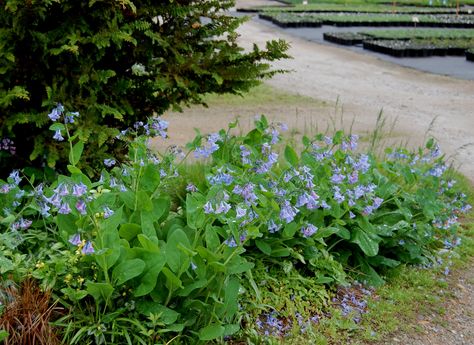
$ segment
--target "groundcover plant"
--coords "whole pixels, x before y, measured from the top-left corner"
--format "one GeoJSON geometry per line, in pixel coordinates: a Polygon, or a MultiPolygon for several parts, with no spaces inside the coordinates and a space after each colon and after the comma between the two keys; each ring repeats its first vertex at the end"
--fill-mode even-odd
{"type": "MultiPolygon", "coordinates": [[[[337,132],[331,136],[302,137],[303,147],[283,144],[281,133],[285,125],[269,123],[263,116],[256,120],[254,129],[243,135],[235,134],[237,122],[217,133],[197,136],[187,147],[187,154],[174,146],[160,154],[151,152],[146,145],[151,136],[167,138],[167,123],[159,118],[152,118],[124,131],[116,138],[128,146],[127,160],[120,162],[113,157],[106,158],[100,179],[92,182],[77,166],[85,146],[75,133],[71,117],[81,116],[58,105],[50,114],[52,137],[70,147],[68,175],[60,175],[51,183],[38,183],[15,169],[5,181],[0,181],[0,269],[3,285],[9,282],[20,284],[27,278],[36,280],[42,290],[50,293],[60,311],[51,314],[51,321],[58,336],[64,343],[135,344],[195,343],[239,338],[248,328],[267,337],[283,337],[292,325],[278,318],[276,306],[260,304],[261,312],[251,325],[247,317],[247,294],[260,291],[252,275],[287,273],[286,279],[309,290],[316,284],[321,287],[319,296],[313,296],[322,306],[331,296],[324,286],[347,286],[355,278],[369,286],[383,284],[382,271],[406,263],[430,266],[440,250],[449,250],[459,244],[459,214],[469,209],[434,141],[430,140],[425,147],[413,153],[404,148],[389,150],[383,159],[357,150],[358,136],[337,132]],[[186,172],[184,155],[204,160],[203,175],[186,172]]],[[[351,291],[339,290],[337,298],[345,313],[360,312],[367,308],[351,291]]],[[[10,330],[6,314],[16,297],[0,287],[1,326],[10,330]]],[[[308,330],[318,316],[310,308],[297,311],[295,326],[308,330]]],[[[293,299],[301,305],[301,295],[293,299]]]]}

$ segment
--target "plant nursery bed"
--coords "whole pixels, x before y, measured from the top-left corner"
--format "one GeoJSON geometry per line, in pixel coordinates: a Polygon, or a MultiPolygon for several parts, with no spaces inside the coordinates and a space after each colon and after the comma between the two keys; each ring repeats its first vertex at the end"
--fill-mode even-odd
{"type": "Polygon", "coordinates": [[[474,62],[474,49],[471,49],[466,51],[466,58],[469,62],[470,61],[474,62]]]}
{"type": "Polygon", "coordinates": [[[422,15],[416,16],[397,14],[387,14],[355,13],[349,14],[345,12],[312,14],[304,13],[300,14],[296,13],[277,13],[267,12],[259,14],[260,19],[268,20],[281,27],[311,27],[323,25],[348,26],[404,26],[435,27],[458,28],[474,28],[474,15],[422,15]]]}
{"type": "Polygon", "coordinates": [[[456,56],[464,55],[466,50],[466,46],[454,43],[450,44],[447,40],[437,44],[432,41],[400,40],[368,40],[363,42],[363,48],[372,51],[397,57],[418,57],[441,56],[451,55],[456,56]]]}
{"type": "Polygon", "coordinates": [[[344,32],[328,32],[323,34],[324,41],[325,40],[334,43],[335,43],[343,45],[353,45],[362,44],[366,39],[367,41],[368,36],[360,33],[344,32]]]}

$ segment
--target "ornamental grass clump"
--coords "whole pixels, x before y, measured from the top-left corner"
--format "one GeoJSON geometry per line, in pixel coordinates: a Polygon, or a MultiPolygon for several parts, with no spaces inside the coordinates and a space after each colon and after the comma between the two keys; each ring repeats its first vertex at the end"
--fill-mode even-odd
{"type": "Polygon", "coordinates": [[[406,263],[427,265],[436,261],[438,251],[450,250],[459,243],[458,216],[469,209],[435,143],[429,140],[425,148],[413,153],[405,149],[390,150],[384,159],[357,151],[358,136],[337,132],[331,136],[319,134],[312,138],[304,137],[302,150],[298,153],[292,146],[283,144],[280,132],[287,128],[282,124],[271,124],[263,116],[256,121],[254,129],[243,135],[233,135],[234,122],[229,128],[209,135],[199,135],[187,146],[189,153],[173,146],[163,153],[151,152],[147,145],[151,136],[165,141],[168,124],[159,117],[138,121],[118,134],[114,140],[128,145],[127,159],[110,155],[103,158],[101,175],[92,180],[79,168],[86,146],[77,132],[82,113],[69,112],[67,107],[57,104],[49,115],[49,135],[68,152],[67,174],[58,176],[52,183],[38,183],[22,171],[14,169],[5,180],[0,180],[0,276],[18,282],[34,278],[43,291],[50,291],[64,311],[53,323],[64,343],[77,344],[82,342],[144,344],[166,343],[174,339],[190,344],[236,336],[243,325],[248,325],[244,314],[249,310],[267,322],[259,330],[278,336],[290,325],[308,331],[330,296],[323,286],[346,285],[354,276],[370,285],[382,284],[384,270],[406,263]],[[277,306],[261,302],[268,286],[257,281],[257,277],[269,277],[280,273],[283,281],[300,282],[315,298],[310,302],[295,289],[295,305],[303,308],[285,313],[277,306]],[[177,173],[185,156],[193,151],[196,159],[205,159],[204,177],[198,180],[177,173]],[[249,304],[249,296],[255,296],[255,303],[249,304]],[[257,313],[254,308],[268,306],[257,313]]]}

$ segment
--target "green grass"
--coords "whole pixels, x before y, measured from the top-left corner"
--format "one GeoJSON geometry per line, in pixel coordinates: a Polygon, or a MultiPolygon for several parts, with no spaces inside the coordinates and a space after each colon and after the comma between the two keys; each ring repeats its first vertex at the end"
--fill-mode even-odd
{"type": "Polygon", "coordinates": [[[280,104],[289,106],[294,105],[299,105],[304,104],[308,106],[318,106],[325,105],[326,103],[313,98],[281,91],[266,84],[260,84],[258,87],[252,88],[249,92],[242,95],[243,96],[230,94],[218,95],[209,95],[204,98],[204,100],[209,107],[230,106],[258,106],[264,104],[280,104]]]}

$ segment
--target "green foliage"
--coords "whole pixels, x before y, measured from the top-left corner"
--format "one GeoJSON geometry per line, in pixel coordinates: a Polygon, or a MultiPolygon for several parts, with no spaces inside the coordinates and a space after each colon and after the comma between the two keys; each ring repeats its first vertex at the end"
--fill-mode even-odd
{"type": "MultiPolygon", "coordinates": [[[[76,135],[86,144],[80,165],[89,176],[100,170],[97,163],[108,155],[123,157],[123,143],[113,140],[120,131],[145,118],[185,104],[202,102],[202,95],[206,93],[240,93],[257,84],[260,79],[273,75],[276,71],[270,71],[268,61],[285,57],[286,43],[279,41],[268,42],[265,49],[255,48],[247,53],[236,44],[236,29],[244,19],[232,17],[224,12],[233,5],[233,1],[215,1],[197,2],[175,1],[45,1],[35,2],[19,0],[9,0],[1,3],[0,14],[0,129],[0,137],[12,139],[16,145],[15,159],[1,159],[0,171],[3,176],[13,167],[38,166],[57,166],[63,170],[69,151],[51,139],[47,126],[49,111],[59,102],[68,110],[80,111],[81,116],[76,120],[79,127],[76,135]]],[[[10,157],[6,152],[0,152],[2,156],[10,157]]]]}
{"type": "MultiPolygon", "coordinates": [[[[303,137],[303,151],[279,144],[282,124],[271,124],[262,115],[250,132],[238,136],[231,134],[237,123],[230,124],[229,130],[204,136],[200,134],[187,146],[197,157],[212,158],[212,164],[203,165],[204,180],[188,185],[174,206],[169,193],[180,183],[177,168],[179,151],[171,150],[157,157],[145,146],[149,137],[139,136],[128,144],[128,160],[122,164],[110,158],[98,181],[92,180],[78,168],[84,147],[69,122],[52,124],[51,130],[64,131],[69,149],[68,175],[60,175],[51,185],[39,184],[14,170],[5,181],[0,180],[0,249],[1,277],[19,281],[30,276],[40,281],[42,288],[51,290],[68,313],[55,322],[67,344],[106,343],[144,344],[165,343],[176,337],[182,343],[218,341],[239,331],[240,327],[256,318],[260,321],[255,336],[275,328],[279,337],[289,331],[282,321],[309,331],[312,318],[318,316],[331,297],[325,286],[347,285],[352,276],[373,285],[382,285],[384,273],[402,264],[420,264],[429,267],[439,258],[439,253],[448,253],[459,244],[457,215],[469,209],[465,202],[466,196],[459,192],[433,140],[417,152],[400,149],[388,151],[385,159],[355,152],[357,136],[336,132],[332,138],[317,134],[314,138],[303,137]],[[278,294],[291,290],[292,297],[283,301],[278,294]]],[[[149,123],[165,136],[165,124],[158,118],[149,123]]],[[[354,327],[350,320],[341,319],[343,327],[354,327]]],[[[144,125],[128,134],[138,133],[144,125]]]]}

